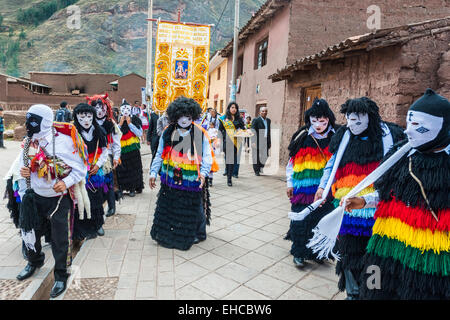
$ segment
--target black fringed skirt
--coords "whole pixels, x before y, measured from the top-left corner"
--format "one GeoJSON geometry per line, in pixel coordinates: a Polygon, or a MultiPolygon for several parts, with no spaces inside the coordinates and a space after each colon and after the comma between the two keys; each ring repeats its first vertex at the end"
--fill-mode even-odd
{"type": "Polygon", "coordinates": [[[182,250],[187,250],[193,245],[197,230],[197,225],[203,210],[202,209],[202,192],[194,192],[174,189],[162,183],[161,188],[158,195],[152,228],[150,234],[153,240],[157,241],[159,245],[168,248],[172,248],[182,250]]]}
{"type": "Polygon", "coordinates": [[[132,151],[125,153],[121,155],[121,164],[116,168],[117,180],[120,189],[126,191],[135,191],[139,192],[144,189],[143,174],[143,170],[141,156],[140,151],[137,149],[132,151]]]}
{"type": "Polygon", "coordinates": [[[74,217],[74,221],[73,240],[82,240],[88,237],[96,237],[98,229],[103,226],[104,222],[104,213],[103,204],[105,200],[105,196],[102,189],[98,189],[95,193],[88,189],[87,190],[90,202],[91,208],[91,219],[86,219],[86,210],[84,213],[84,219],[82,220],[79,219],[80,215],[77,207],[75,211],[74,217]]]}
{"type": "MultiPolygon", "coordinates": [[[[309,260],[316,259],[317,255],[313,253],[312,249],[305,247],[314,234],[312,231],[317,225],[322,218],[335,208],[329,200],[324,205],[316,210],[301,221],[291,221],[289,230],[285,238],[287,240],[291,240],[292,244],[290,252],[293,257],[309,260]]],[[[293,204],[290,209],[294,212],[301,212],[306,206],[302,204],[293,204]]]]}

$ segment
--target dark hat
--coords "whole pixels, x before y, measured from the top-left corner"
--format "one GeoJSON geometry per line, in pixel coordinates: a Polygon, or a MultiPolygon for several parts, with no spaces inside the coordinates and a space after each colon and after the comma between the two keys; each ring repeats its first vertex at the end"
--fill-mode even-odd
{"type": "Polygon", "coordinates": [[[425,92],[423,96],[414,102],[409,109],[409,111],[415,111],[425,113],[436,117],[443,118],[442,126],[436,138],[433,140],[416,148],[420,151],[426,152],[427,151],[436,149],[447,146],[450,142],[450,104],[449,100],[442,96],[436,93],[432,89],[428,88],[425,92]]]}
{"type": "Polygon", "coordinates": [[[436,92],[429,88],[426,91],[423,96],[416,101],[412,104],[409,110],[412,111],[417,111],[422,112],[438,117],[444,118],[444,121],[449,121],[450,113],[450,103],[447,99],[440,95],[435,93],[436,92]]]}

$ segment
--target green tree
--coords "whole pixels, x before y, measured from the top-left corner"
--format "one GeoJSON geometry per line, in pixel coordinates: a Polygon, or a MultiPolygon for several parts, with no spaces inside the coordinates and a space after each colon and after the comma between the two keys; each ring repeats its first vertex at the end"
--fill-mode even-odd
{"type": "Polygon", "coordinates": [[[24,40],[26,39],[26,34],[23,28],[22,29],[19,35],[19,39],[24,40]]]}

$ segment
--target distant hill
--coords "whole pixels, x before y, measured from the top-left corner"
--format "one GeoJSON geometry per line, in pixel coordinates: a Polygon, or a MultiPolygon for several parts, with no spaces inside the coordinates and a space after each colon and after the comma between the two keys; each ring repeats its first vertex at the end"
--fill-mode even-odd
{"type": "MultiPolygon", "coordinates": [[[[68,72],[100,72],[124,75],[133,72],[145,76],[146,62],[147,0],[81,0],[77,1],[65,0],[0,0],[0,12],[3,17],[3,21],[0,27],[0,72],[5,72],[17,76],[26,76],[29,71],[68,72]],[[81,29],[68,29],[67,22],[70,15],[65,6],[74,2],[81,9],[81,29]],[[19,11],[22,10],[21,17],[34,17],[34,23],[29,19],[25,21],[18,21],[19,11]],[[55,8],[60,8],[47,18],[46,13],[52,13],[55,8]],[[48,4],[54,1],[54,7],[48,4]]],[[[228,0],[154,0],[154,17],[169,20],[176,20],[178,8],[182,10],[182,21],[210,24],[216,24],[228,0]]],[[[211,53],[223,47],[232,37],[234,13],[234,1],[229,1],[220,23],[214,33],[211,46],[211,53]]],[[[241,0],[241,15],[240,24],[242,27],[265,0],[241,0]]]]}

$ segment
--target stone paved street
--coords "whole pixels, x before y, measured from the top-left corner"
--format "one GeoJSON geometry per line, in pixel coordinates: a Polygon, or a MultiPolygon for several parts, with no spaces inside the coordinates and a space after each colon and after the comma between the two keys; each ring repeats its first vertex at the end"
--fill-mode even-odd
{"type": "MultiPolygon", "coordinates": [[[[285,194],[285,183],[283,179],[283,167],[278,171],[280,175],[255,177],[249,164],[242,164],[240,170],[239,179],[233,179],[233,188],[228,187],[222,170],[214,176],[214,185],[211,189],[212,213],[212,223],[207,227],[208,239],[194,246],[188,251],[169,250],[158,246],[149,235],[153,220],[154,207],[158,189],[151,191],[148,186],[148,173],[145,169],[146,190],[134,198],[126,197],[120,205],[115,216],[106,219],[105,229],[106,235],[85,242],[74,261],[69,289],[59,299],[250,299],[343,299],[344,295],[337,291],[337,278],[334,273],[334,264],[328,263],[321,265],[310,263],[302,270],[296,269],[289,254],[290,242],[283,239],[289,225],[288,213],[290,206],[285,194]]],[[[2,199],[0,211],[0,278],[9,281],[4,287],[0,281],[0,293],[17,299],[18,284],[14,285],[15,276],[25,264],[21,254],[18,232],[10,220],[5,206],[6,201],[2,199]]],[[[1,151],[0,173],[3,177],[17,153],[19,145],[14,142],[7,142],[7,151],[1,151]]],[[[148,146],[143,146],[143,156],[144,168],[148,168],[151,157],[148,146]]],[[[34,278],[46,272],[41,269],[34,278]]],[[[51,252],[46,251],[47,259],[51,258],[51,252]]],[[[4,186],[3,180],[1,185],[3,194],[4,186]]]]}

